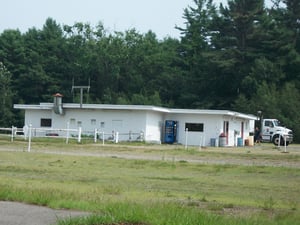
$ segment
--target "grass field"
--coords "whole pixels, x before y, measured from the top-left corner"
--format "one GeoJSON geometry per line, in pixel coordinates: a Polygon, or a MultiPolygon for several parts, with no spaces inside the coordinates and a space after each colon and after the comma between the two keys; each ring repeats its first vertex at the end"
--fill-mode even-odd
{"type": "Polygon", "coordinates": [[[92,212],[91,217],[60,222],[61,225],[84,224],[92,225],[105,224],[131,224],[164,225],[223,224],[300,224],[300,148],[291,149],[286,155],[271,145],[263,145],[251,148],[190,148],[186,150],[181,146],[148,145],[134,144],[119,145],[79,144],[73,143],[66,145],[60,140],[51,142],[39,141],[33,142],[31,152],[27,152],[26,142],[14,142],[0,141],[0,199],[24,202],[56,208],[63,208],[74,209],[92,212]]]}

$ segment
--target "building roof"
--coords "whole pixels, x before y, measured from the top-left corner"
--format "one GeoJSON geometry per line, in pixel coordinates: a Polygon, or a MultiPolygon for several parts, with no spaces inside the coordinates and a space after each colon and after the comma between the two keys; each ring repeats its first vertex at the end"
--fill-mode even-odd
{"type": "Polygon", "coordinates": [[[256,118],[258,118],[253,115],[240,113],[238,112],[227,110],[218,110],[200,109],[170,109],[170,113],[179,114],[193,114],[212,115],[217,115],[232,116],[240,118],[248,119],[252,120],[256,120],[256,118]]]}
{"type": "MultiPolygon", "coordinates": [[[[219,115],[232,116],[246,119],[255,120],[257,116],[226,110],[218,110],[196,109],[176,109],[146,105],[125,105],[103,104],[82,104],[82,105],[75,103],[63,103],[63,109],[91,109],[93,110],[97,109],[102,110],[129,110],[146,111],[150,111],[166,113],[173,114],[182,114],[215,115],[219,115]]],[[[29,110],[27,109],[36,110],[53,110],[53,103],[41,103],[37,105],[14,104],[14,109],[18,109],[29,110]]]]}
{"type": "MultiPolygon", "coordinates": [[[[168,113],[169,109],[161,107],[146,105],[123,105],[103,104],[82,104],[82,105],[75,103],[63,103],[63,108],[66,109],[91,109],[96,110],[94,109],[105,110],[140,110],[153,111],[164,112],[168,113]]],[[[32,105],[18,104],[14,104],[14,108],[17,109],[22,109],[27,110],[25,109],[40,110],[52,110],[53,108],[53,103],[41,103],[38,105],[32,105]]]]}

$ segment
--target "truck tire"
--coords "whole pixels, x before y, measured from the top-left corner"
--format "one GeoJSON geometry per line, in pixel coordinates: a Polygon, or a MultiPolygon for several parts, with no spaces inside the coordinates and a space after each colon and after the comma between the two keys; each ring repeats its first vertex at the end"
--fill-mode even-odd
{"type": "Polygon", "coordinates": [[[279,140],[279,135],[275,135],[272,140],[272,141],[275,146],[278,146],[279,140]]]}
{"type": "MultiPolygon", "coordinates": [[[[280,135],[275,135],[272,140],[273,144],[276,146],[278,146],[279,140],[280,142],[280,146],[284,146],[285,145],[284,140],[284,138],[280,137],[278,136],[280,135]]],[[[289,142],[286,142],[286,146],[290,145],[289,144],[289,142]]]]}

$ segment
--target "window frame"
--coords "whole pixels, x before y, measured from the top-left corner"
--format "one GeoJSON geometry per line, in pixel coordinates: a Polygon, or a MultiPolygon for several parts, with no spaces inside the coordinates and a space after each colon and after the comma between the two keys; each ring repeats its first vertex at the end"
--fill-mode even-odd
{"type": "Polygon", "coordinates": [[[52,127],[52,119],[50,118],[40,118],[40,127],[52,127]]]}
{"type": "Polygon", "coordinates": [[[185,125],[185,130],[188,130],[190,132],[204,132],[204,123],[192,123],[186,122],[185,125]]]}

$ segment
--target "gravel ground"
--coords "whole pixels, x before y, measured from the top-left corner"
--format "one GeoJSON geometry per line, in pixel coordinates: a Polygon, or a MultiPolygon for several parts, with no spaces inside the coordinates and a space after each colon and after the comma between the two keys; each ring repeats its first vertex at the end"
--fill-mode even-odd
{"type": "Polygon", "coordinates": [[[38,206],[15,202],[4,201],[0,201],[0,225],[49,225],[56,224],[58,220],[70,218],[74,217],[85,216],[89,215],[89,213],[69,210],[58,210],[52,209],[45,207],[38,206]]]}

